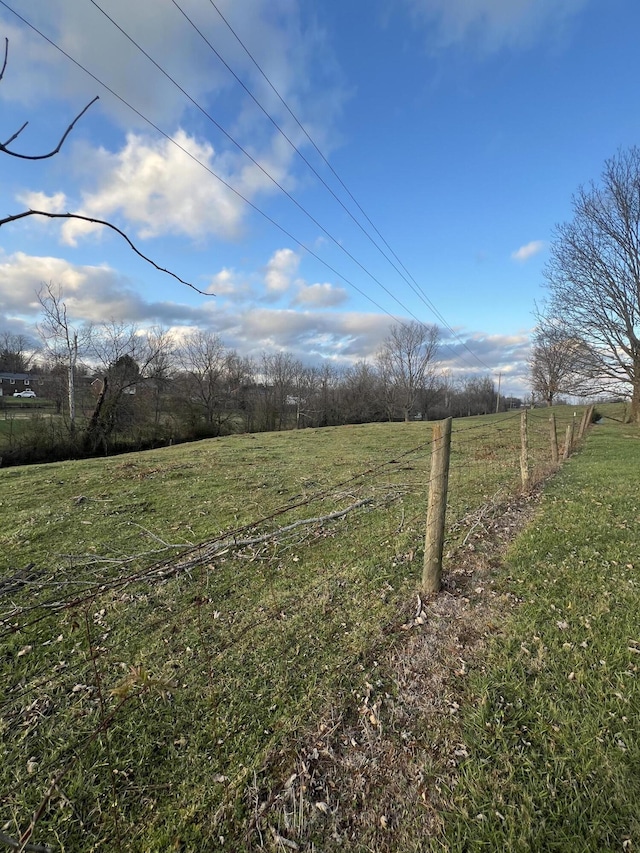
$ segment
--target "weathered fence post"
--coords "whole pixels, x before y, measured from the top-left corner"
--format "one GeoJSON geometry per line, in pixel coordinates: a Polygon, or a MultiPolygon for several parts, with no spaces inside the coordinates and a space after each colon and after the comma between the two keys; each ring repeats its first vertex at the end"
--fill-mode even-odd
{"type": "Polygon", "coordinates": [[[594,410],[594,406],[590,405],[586,410],[583,415],[580,428],[579,438],[582,439],[592,419],[594,410]]]}
{"type": "Polygon", "coordinates": [[[555,414],[552,413],[549,420],[550,428],[551,452],[552,463],[557,464],[559,459],[558,450],[558,445],[556,423],[555,414]]]}
{"type": "Polygon", "coordinates": [[[574,424],[573,419],[567,426],[565,440],[564,450],[563,455],[563,459],[568,459],[571,454],[573,445],[574,424]]]}
{"type": "Polygon", "coordinates": [[[522,484],[523,491],[527,491],[529,487],[530,475],[529,475],[528,452],[528,434],[527,411],[526,409],[521,412],[521,449],[520,464],[522,484]]]}
{"type": "Polygon", "coordinates": [[[442,563],[448,484],[452,419],[448,417],[445,421],[434,424],[433,431],[430,483],[426,532],[422,588],[425,595],[440,592],[442,569],[442,563]]]}
{"type": "Polygon", "coordinates": [[[586,421],[588,409],[585,409],[582,416],[578,433],[578,438],[582,440],[586,427],[586,421]]]}

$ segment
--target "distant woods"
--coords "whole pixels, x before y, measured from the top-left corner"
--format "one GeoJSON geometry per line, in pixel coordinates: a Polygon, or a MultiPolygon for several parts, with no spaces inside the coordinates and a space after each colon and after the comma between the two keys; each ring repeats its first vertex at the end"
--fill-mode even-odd
{"type": "Polygon", "coordinates": [[[47,284],[38,293],[41,309],[39,350],[19,336],[0,333],[0,374],[29,374],[38,398],[26,401],[7,400],[7,385],[0,400],[0,424],[5,423],[0,435],[4,464],[106,454],[241,432],[259,432],[396,420],[410,421],[483,414],[520,405],[521,400],[498,398],[491,376],[454,377],[438,368],[438,328],[415,323],[392,327],[375,358],[341,368],[328,363],[309,366],[285,351],[246,358],[225,344],[219,335],[198,328],[179,338],[163,328],[143,329],[127,323],[75,323],[69,315],[62,290],[47,284]]]}

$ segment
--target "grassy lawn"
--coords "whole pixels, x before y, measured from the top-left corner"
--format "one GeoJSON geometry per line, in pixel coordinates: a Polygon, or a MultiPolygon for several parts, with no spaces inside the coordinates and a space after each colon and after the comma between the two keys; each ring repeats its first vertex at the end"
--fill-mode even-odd
{"type": "Polygon", "coordinates": [[[517,540],[496,588],[523,600],[492,646],[483,670],[471,677],[465,700],[463,735],[469,755],[461,768],[441,848],[454,851],[615,851],[636,849],[640,842],[640,475],[640,430],[612,423],[595,427],[583,452],[572,460],[548,486],[536,522],[517,540]]]}
{"type": "MultiPolygon", "coordinates": [[[[261,787],[270,789],[265,767],[276,776],[289,765],[299,739],[322,719],[328,707],[353,702],[375,678],[376,658],[399,639],[392,629],[406,617],[406,604],[419,585],[428,483],[430,424],[373,425],[230,437],[117,457],[0,470],[0,499],[5,523],[0,534],[0,675],[0,790],[3,831],[17,838],[39,813],[32,840],[65,850],[121,850],[140,851],[246,849],[261,787]]],[[[448,548],[465,539],[481,515],[519,486],[519,418],[505,415],[463,420],[454,425],[448,548]]],[[[548,464],[547,413],[531,413],[532,466],[548,464]]],[[[574,416],[570,408],[558,411],[560,431],[574,416]]]]}

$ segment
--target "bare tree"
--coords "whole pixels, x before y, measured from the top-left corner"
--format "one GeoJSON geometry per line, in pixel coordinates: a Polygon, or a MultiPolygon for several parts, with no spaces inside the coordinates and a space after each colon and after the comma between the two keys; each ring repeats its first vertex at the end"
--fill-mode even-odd
{"type": "Polygon", "coordinates": [[[159,422],[159,396],[168,381],[173,343],[171,335],[162,329],[140,330],[136,325],[111,320],[93,328],[91,359],[101,370],[101,380],[96,401],[84,435],[84,445],[86,450],[95,451],[100,444],[107,450],[109,440],[115,432],[131,434],[133,427],[140,427],[151,421],[156,426],[159,422]]]}
{"type": "Polygon", "coordinates": [[[304,375],[304,366],[289,353],[279,352],[274,354],[263,354],[261,366],[265,388],[265,395],[264,428],[268,430],[280,430],[289,428],[288,412],[295,406],[297,380],[304,375]]]}
{"type": "Polygon", "coordinates": [[[49,283],[42,286],[36,295],[42,308],[43,317],[37,327],[48,354],[55,363],[64,363],[66,371],[66,378],[69,422],[69,429],[72,435],[75,433],[76,421],[76,404],[75,381],[78,358],[89,346],[92,334],[92,327],[88,324],[77,326],[72,325],[63,296],[62,288],[49,283]]]}
{"type": "Polygon", "coordinates": [[[640,148],[633,147],[606,161],[600,184],[579,189],[573,199],[573,220],[557,227],[550,258],[545,273],[551,296],[548,318],[559,318],[567,335],[580,344],[580,371],[583,391],[589,393],[626,391],[631,397],[631,419],[640,424],[640,148]]]}
{"type": "Polygon", "coordinates": [[[561,321],[545,317],[541,311],[537,313],[538,322],[533,334],[531,355],[529,361],[531,391],[542,398],[551,407],[560,393],[579,394],[584,387],[588,388],[590,383],[586,382],[583,373],[587,351],[582,341],[570,335],[561,321]]]}
{"type": "Polygon", "coordinates": [[[160,421],[160,417],[163,397],[168,390],[175,373],[176,366],[175,361],[175,343],[171,332],[161,327],[153,327],[146,332],[146,349],[149,354],[145,370],[145,376],[149,380],[151,389],[153,393],[154,408],[154,422],[156,426],[160,421]]]}
{"type": "Polygon", "coordinates": [[[221,404],[224,392],[224,380],[227,363],[228,354],[219,336],[210,332],[196,329],[185,338],[177,353],[177,360],[184,373],[184,386],[188,403],[197,405],[204,416],[205,422],[210,426],[220,422],[221,414],[221,404]]]}
{"type": "Polygon", "coordinates": [[[385,384],[390,416],[394,409],[399,409],[404,418],[405,422],[409,421],[418,396],[430,383],[433,377],[439,340],[439,328],[435,325],[427,325],[413,321],[407,324],[393,325],[377,356],[377,365],[385,384]]]}
{"type": "Polygon", "coordinates": [[[313,396],[311,400],[311,406],[314,415],[309,420],[313,425],[322,427],[337,424],[339,415],[338,410],[339,371],[331,364],[326,362],[320,368],[311,368],[313,379],[313,396]]]}
{"type": "Polygon", "coordinates": [[[5,331],[0,334],[0,370],[15,373],[24,373],[28,371],[36,352],[34,345],[27,337],[21,334],[15,334],[5,331]]]}
{"type": "Polygon", "coordinates": [[[226,364],[226,377],[229,400],[231,404],[242,419],[243,428],[247,431],[251,431],[254,426],[256,395],[256,387],[255,383],[256,365],[250,357],[242,357],[232,350],[227,353],[226,364]]]}

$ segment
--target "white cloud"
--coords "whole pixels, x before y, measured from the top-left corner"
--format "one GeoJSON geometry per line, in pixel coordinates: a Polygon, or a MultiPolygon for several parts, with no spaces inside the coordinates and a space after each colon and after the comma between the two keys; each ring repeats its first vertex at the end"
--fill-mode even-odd
{"type": "MultiPolygon", "coordinates": [[[[353,311],[324,310],[317,306],[310,310],[256,306],[245,297],[245,291],[251,297],[251,283],[261,284],[259,274],[241,274],[232,269],[222,269],[212,278],[220,292],[226,287],[229,299],[203,299],[193,304],[149,300],[136,290],[132,282],[108,266],[74,265],[61,258],[49,256],[31,256],[21,252],[6,254],[0,250],[0,327],[32,334],[40,310],[35,293],[43,283],[52,282],[61,286],[73,322],[99,322],[110,319],[136,323],[143,327],[158,324],[176,330],[197,327],[217,332],[226,345],[244,355],[260,356],[263,351],[286,351],[308,364],[323,358],[347,365],[361,359],[373,359],[393,320],[385,315],[353,311]]],[[[471,361],[465,343],[496,373],[500,369],[510,388],[525,384],[530,343],[528,331],[507,336],[462,332],[456,339],[447,340],[441,351],[441,366],[456,375],[488,372],[471,361]]],[[[297,258],[290,250],[280,250],[271,257],[276,266],[295,268],[297,258]]],[[[293,287],[300,287],[300,281],[293,281],[293,287]]]]}
{"type": "Polygon", "coordinates": [[[61,258],[46,256],[31,256],[21,252],[6,255],[0,251],[0,311],[8,318],[37,318],[41,310],[36,295],[42,284],[52,282],[61,287],[71,317],[76,321],[100,322],[111,318],[124,321],[170,324],[179,320],[195,322],[200,314],[200,308],[169,302],[148,302],[135,290],[131,282],[108,266],[75,265],[61,258]]]}
{"type": "Polygon", "coordinates": [[[465,378],[469,376],[489,376],[497,386],[498,373],[502,373],[501,386],[501,393],[506,396],[514,395],[523,397],[528,391],[530,374],[529,361],[531,343],[529,330],[520,331],[514,334],[494,334],[490,335],[480,332],[470,332],[461,330],[456,338],[443,333],[443,345],[440,350],[440,368],[455,378],[465,378]],[[480,364],[469,355],[469,349],[484,363],[480,364]]]}
{"type": "MultiPolygon", "coordinates": [[[[141,126],[140,118],[94,79],[101,81],[154,123],[164,127],[180,122],[194,107],[184,94],[129,41],[94,5],[71,0],[30,4],[24,16],[91,73],[92,78],[29,29],[19,25],[10,13],[0,8],[3,35],[10,37],[10,61],[0,96],[34,106],[55,99],[69,99],[78,107],[99,93],[101,100],[91,113],[101,111],[124,127],[141,126]]],[[[302,15],[299,3],[290,0],[218,0],[216,5],[237,32],[273,84],[309,129],[329,128],[341,107],[344,95],[340,75],[316,15],[302,15]],[[309,98],[310,91],[321,93],[319,98],[309,98]]],[[[222,63],[174,4],[147,0],[109,0],[107,14],[159,64],[193,100],[207,108],[220,98],[236,102],[233,130],[255,135],[257,121],[264,130],[267,124],[239,88],[222,63]]],[[[300,132],[275,94],[212,6],[199,0],[182,0],[180,6],[243,81],[265,101],[267,108],[295,134],[300,132]]]]}
{"type": "Polygon", "coordinates": [[[300,256],[291,249],[286,248],[277,250],[266,265],[264,278],[268,294],[275,296],[280,295],[288,291],[293,282],[293,278],[298,268],[300,260],[300,256]]]}
{"type": "MultiPolygon", "coordinates": [[[[137,236],[184,235],[200,241],[212,236],[225,240],[238,240],[250,209],[241,199],[171,143],[150,131],[147,123],[100,86],[100,80],[212,170],[250,201],[278,190],[265,171],[290,192],[296,185],[295,171],[302,167],[292,148],[247,95],[174,4],[150,0],[109,0],[108,14],[159,63],[192,98],[186,97],[125,38],[93,5],[72,0],[32,4],[26,17],[95,75],[93,79],[0,7],[0,23],[10,40],[9,62],[0,92],[0,100],[19,103],[35,128],[39,120],[47,130],[39,136],[54,144],[73,116],[97,93],[101,98],[80,121],[56,161],[65,165],[66,209],[97,218],[126,217],[125,229],[139,228],[137,236]],[[215,125],[217,121],[260,165],[251,162],[215,125]],[[84,193],[70,191],[69,184],[75,177],[85,189],[84,193]],[[89,141],[97,132],[105,148],[98,148],[89,141]],[[117,127],[131,130],[124,144],[117,127]],[[174,130],[176,126],[195,128],[194,134],[174,130]]],[[[267,76],[325,153],[335,144],[334,127],[347,95],[333,52],[315,14],[306,14],[298,0],[218,0],[217,6],[238,33],[267,76]]],[[[309,146],[308,139],[212,6],[197,0],[182,0],[184,10],[297,145],[309,146]]],[[[61,227],[64,241],[71,245],[100,228],[74,219],[61,227]]],[[[61,213],[62,192],[50,196],[61,213]]]]}
{"type": "MultiPolygon", "coordinates": [[[[226,290],[233,298],[226,301],[207,299],[195,305],[147,300],[134,287],[132,282],[107,265],[94,266],[73,264],[59,257],[47,256],[31,256],[21,252],[6,254],[0,250],[0,316],[15,323],[35,322],[41,312],[35,292],[45,283],[52,282],[61,287],[71,317],[77,322],[99,322],[108,319],[149,325],[159,323],[172,327],[197,326],[219,332],[228,346],[236,348],[244,354],[258,354],[265,349],[288,350],[305,361],[320,357],[349,361],[373,356],[388,330],[390,318],[374,314],[354,312],[305,311],[281,308],[253,307],[247,302],[243,288],[249,292],[251,280],[261,281],[257,275],[241,274],[231,269],[223,269],[212,277],[213,292],[226,290]]],[[[268,265],[274,283],[282,284],[295,273],[299,259],[290,249],[281,249],[274,253],[268,265]]]]}
{"type": "Polygon", "coordinates": [[[547,41],[561,33],[568,20],[586,5],[586,0],[498,0],[407,0],[410,6],[418,18],[429,25],[430,44],[438,49],[464,43],[484,52],[490,52],[504,48],[518,48],[527,47],[543,36],[547,41]]]}
{"type": "Polygon", "coordinates": [[[207,292],[219,297],[230,296],[237,297],[245,297],[251,293],[251,287],[248,279],[232,269],[224,268],[222,270],[211,277],[210,285],[207,288],[207,292]]]}
{"type": "Polygon", "coordinates": [[[519,262],[525,262],[541,252],[545,247],[545,242],[537,240],[539,241],[532,241],[520,247],[511,254],[512,259],[519,262]]]}
{"type": "Polygon", "coordinates": [[[17,196],[18,200],[29,209],[45,211],[56,213],[63,213],[68,211],[69,207],[66,195],[62,192],[58,192],[52,195],[48,195],[42,192],[24,192],[17,196]]]}
{"type": "Polygon", "coordinates": [[[319,283],[308,285],[302,282],[298,282],[298,290],[292,302],[292,305],[307,305],[311,307],[327,307],[336,306],[343,303],[347,300],[348,295],[344,288],[337,287],[329,283],[319,283]]]}
{"type": "Polygon", "coordinates": [[[297,358],[307,361],[321,357],[350,362],[360,359],[373,357],[389,329],[389,318],[373,314],[354,312],[343,313],[314,311],[298,311],[289,309],[256,308],[237,314],[233,311],[222,315],[218,312],[211,312],[211,318],[220,334],[241,351],[257,354],[266,349],[287,350],[297,358]]]}
{"type": "MultiPolygon", "coordinates": [[[[107,220],[118,213],[136,226],[141,237],[150,238],[165,234],[177,234],[200,240],[209,234],[232,240],[239,235],[246,204],[203,168],[198,161],[233,183],[233,162],[228,156],[218,157],[210,143],[198,141],[180,129],[174,137],[180,148],[166,140],[154,140],[138,134],[128,134],[124,148],[115,153],[83,147],[83,164],[93,163],[97,189],[84,193],[80,213],[107,220]]],[[[86,233],[86,224],[71,219],[62,227],[63,240],[73,246],[81,234],[86,233]]]]}

